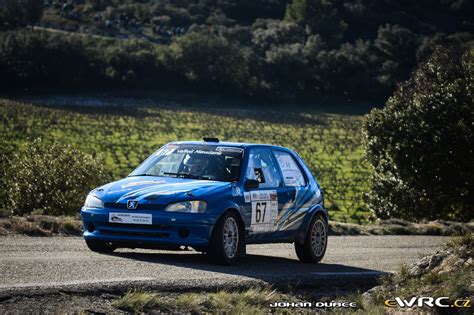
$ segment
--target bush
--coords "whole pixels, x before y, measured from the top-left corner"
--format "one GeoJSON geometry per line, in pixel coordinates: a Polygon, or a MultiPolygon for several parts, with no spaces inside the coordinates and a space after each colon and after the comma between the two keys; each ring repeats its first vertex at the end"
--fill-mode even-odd
{"type": "Polygon", "coordinates": [[[107,180],[103,162],[101,157],[97,158],[79,151],[70,145],[56,144],[49,145],[38,139],[27,145],[11,159],[10,167],[6,172],[7,197],[8,203],[13,214],[18,215],[26,214],[38,209],[42,209],[44,214],[57,215],[71,215],[78,212],[89,190],[103,183],[107,180]]]}
{"type": "Polygon", "coordinates": [[[0,29],[10,29],[30,25],[39,22],[42,16],[44,7],[44,1],[32,0],[4,0],[0,2],[0,29]]]}
{"type": "Polygon", "coordinates": [[[468,220],[474,218],[474,163],[473,156],[474,130],[473,126],[474,98],[474,47],[469,50],[439,48],[414,74],[411,79],[400,85],[395,93],[387,102],[384,109],[371,111],[365,124],[367,147],[367,156],[375,171],[371,179],[371,189],[368,202],[375,213],[379,218],[396,217],[410,220],[423,218],[434,219],[468,220]]]}
{"type": "Polygon", "coordinates": [[[9,156],[11,156],[11,148],[7,145],[6,141],[2,141],[0,148],[0,185],[3,189],[0,189],[0,217],[6,216],[7,209],[5,209],[7,197],[7,192],[5,188],[7,183],[6,177],[9,167],[9,156]]]}
{"type": "Polygon", "coordinates": [[[176,40],[170,47],[173,58],[170,65],[173,70],[183,75],[187,80],[200,88],[204,88],[212,91],[224,89],[241,91],[246,82],[247,76],[247,70],[245,61],[240,53],[238,48],[233,45],[224,38],[213,34],[195,33],[189,33],[176,40]]]}
{"type": "Polygon", "coordinates": [[[100,75],[101,68],[96,65],[97,61],[97,51],[87,51],[83,44],[77,37],[38,31],[21,31],[0,32],[0,89],[15,89],[49,87],[59,88],[64,87],[90,86],[95,82],[101,82],[103,78],[100,75]]]}
{"type": "Polygon", "coordinates": [[[287,6],[285,17],[285,20],[308,26],[313,33],[320,34],[325,38],[337,42],[342,38],[344,32],[347,28],[347,24],[339,17],[337,9],[332,1],[320,0],[296,0],[287,6]]]}

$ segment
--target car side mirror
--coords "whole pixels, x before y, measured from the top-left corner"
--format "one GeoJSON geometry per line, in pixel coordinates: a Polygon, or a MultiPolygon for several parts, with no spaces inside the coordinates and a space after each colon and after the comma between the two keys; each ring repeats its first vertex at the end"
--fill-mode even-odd
{"type": "Polygon", "coordinates": [[[259,182],[257,180],[253,179],[247,179],[244,184],[244,188],[245,190],[256,189],[259,187],[259,182]]]}

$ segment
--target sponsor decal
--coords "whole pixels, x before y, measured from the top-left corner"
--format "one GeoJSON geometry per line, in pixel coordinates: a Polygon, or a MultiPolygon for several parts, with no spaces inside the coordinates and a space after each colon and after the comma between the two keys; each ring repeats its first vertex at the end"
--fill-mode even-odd
{"type": "Polygon", "coordinates": [[[250,227],[251,231],[255,233],[262,232],[267,232],[274,231],[276,227],[275,225],[276,219],[278,215],[278,198],[276,190],[263,190],[261,191],[254,191],[250,192],[251,212],[251,223],[250,227]]]}
{"type": "Polygon", "coordinates": [[[152,216],[151,214],[139,213],[122,213],[110,212],[109,215],[109,222],[114,223],[135,224],[142,224],[151,225],[152,223],[152,216]]]}
{"type": "Polygon", "coordinates": [[[444,308],[470,308],[472,303],[472,302],[469,298],[452,300],[448,296],[433,298],[435,297],[412,297],[408,299],[397,297],[393,299],[388,299],[384,301],[384,306],[392,308],[400,308],[427,307],[431,308],[435,307],[444,308]]]}
{"type": "Polygon", "coordinates": [[[290,186],[304,186],[304,178],[300,169],[296,163],[290,155],[286,153],[278,154],[277,159],[283,174],[284,178],[285,185],[290,186]]]}
{"type": "Polygon", "coordinates": [[[278,201],[252,201],[252,218],[251,225],[264,224],[273,224],[277,216],[278,212],[278,201]]]}
{"type": "Polygon", "coordinates": [[[214,150],[221,152],[229,152],[242,153],[243,151],[243,149],[242,148],[230,147],[218,147],[214,150]]]}
{"type": "Polygon", "coordinates": [[[180,149],[176,151],[179,154],[194,154],[213,155],[222,155],[222,152],[218,151],[203,150],[197,149],[180,149]]]}
{"type": "Polygon", "coordinates": [[[324,302],[320,301],[314,302],[310,302],[306,301],[296,302],[279,301],[270,304],[269,306],[272,308],[357,308],[357,302],[340,301],[336,301],[324,302]]]}
{"type": "Polygon", "coordinates": [[[246,203],[252,202],[251,201],[251,196],[249,192],[244,192],[244,198],[246,203]]]}
{"type": "Polygon", "coordinates": [[[268,200],[272,200],[272,195],[274,196],[274,200],[278,199],[277,198],[276,196],[277,196],[276,190],[262,190],[260,191],[252,191],[251,194],[251,200],[254,201],[268,200]]]}
{"type": "Polygon", "coordinates": [[[274,191],[270,193],[270,200],[275,201],[277,200],[277,195],[276,191],[274,191]]]}
{"type": "Polygon", "coordinates": [[[168,145],[158,151],[155,155],[155,156],[168,155],[174,152],[179,146],[177,145],[168,145]]]}
{"type": "Polygon", "coordinates": [[[110,216],[110,221],[115,223],[120,222],[122,222],[122,219],[121,218],[116,216],[112,216],[111,218],[110,216]]]}

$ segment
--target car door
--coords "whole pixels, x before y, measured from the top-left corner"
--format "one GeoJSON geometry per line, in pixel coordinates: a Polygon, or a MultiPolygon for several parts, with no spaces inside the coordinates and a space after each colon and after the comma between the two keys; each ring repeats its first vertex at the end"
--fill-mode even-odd
{"type": "Polygon", "coordinates": [[[286,193],[282,194],[281,190],[282,186],[282,179],[275,159],[269,148],[252,148],[249,152],[245,174],[245,180],[251,179],[259,181],[259,188],[249,190],[244,192],[245,206],[244,205],[246,221],[249,222],[248,227],[249,235],[262,234],[275,231],[280,209],[282,205],[288,201],[286,193]]]}
{"type": "Polygon", "coordinates": [[[305,210],[304,205],[308,196],[308,188],[307,190],[308,181],[300,165],[291,153],[282,150],[274,149],[273,152],[283,179],[281,194],[286,194],[286,203],[281,208],[279,216],[277,229],[280,231],[291,230],[295,230],[299,228],[305,215],[305,210]]]}

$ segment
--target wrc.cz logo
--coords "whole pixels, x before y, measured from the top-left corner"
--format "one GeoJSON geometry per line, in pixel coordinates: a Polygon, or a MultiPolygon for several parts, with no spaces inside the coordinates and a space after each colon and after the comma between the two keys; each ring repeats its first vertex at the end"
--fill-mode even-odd
{"type": "Polygon", "coordinates": [[[423,307],[433,307],[448,308],[452,307],[461,308],[470,308],[472,303],[471,299],[457,299],[450,303],[450,297],[440,297],[436,298],[430,297],[413,297],[410,299],[403,299],[399,297],[395,297],[394,299],[388,299],[384,301],[384,305],[391,308],[398,307],[402,308],[423,307]]]}

